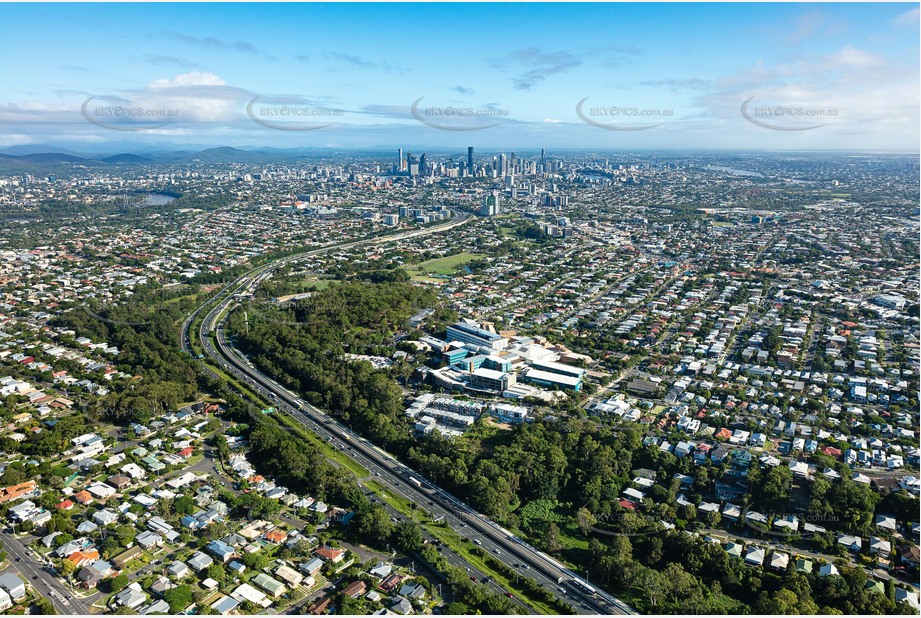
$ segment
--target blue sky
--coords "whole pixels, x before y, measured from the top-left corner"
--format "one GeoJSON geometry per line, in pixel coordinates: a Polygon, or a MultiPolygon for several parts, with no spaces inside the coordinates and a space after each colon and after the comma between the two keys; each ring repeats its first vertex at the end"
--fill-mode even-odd
{"type": "Polygon", "coordinates": [[[0,78],[0,146],[45,142],[90,150],[111,142],[287,147],[304,146],[359,148],[475,145],[492,148],[540,147],[919,151],[919,17],[917,4],[544,4],[70,4],[0,5],[0,51],[7,60],[0,78]]]}

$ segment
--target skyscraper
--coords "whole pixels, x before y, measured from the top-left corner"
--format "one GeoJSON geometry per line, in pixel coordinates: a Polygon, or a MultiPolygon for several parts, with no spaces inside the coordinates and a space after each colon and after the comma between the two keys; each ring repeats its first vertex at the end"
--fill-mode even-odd
{"type": "Polygon", "coordinates": [[[469,175],[472,176],[474,175],[473,162],[474,149],[472,146],[467,148],[467,170],[469,175]]]}
{"type": "Polygon", "coordinates": [[[404,163],[403,152],[402,148],[398,150],[398,164],[397,168],[401,173],[404,169],[404,163]]]}
{"type": "Polygon", "coordinates": [[[478,213],[482,216],[493,216],[501,213],[501,204],[499,192],[493,189],[492,193],[484,197],[484,201],[478,213]]]}

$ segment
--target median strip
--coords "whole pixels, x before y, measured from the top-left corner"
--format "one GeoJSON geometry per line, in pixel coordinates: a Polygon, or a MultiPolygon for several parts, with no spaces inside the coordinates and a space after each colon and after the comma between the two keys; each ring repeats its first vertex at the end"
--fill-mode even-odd
{"type": "MultiPolygon", "coordinates": [[[[427,532],[472,566],[492,579],[501,587],[516,595],[522,602],[535,611],[542,614],[566,614],[573,613],[571,608],[551,605],[543,601],[536,600],[512,579],[495,569],[489,564],[492,560],[488,555],[480,556],[483,551],[444,524],[439,525],[418,517],[424,511],[412,507],[415,503],[390,491],[382,484],[374,480],[369,480],[363,484],[372,490],[382,499],[399,512],[418,524],[427,532]]],[[[531,579],[519,575],[521,580],[531,579]]],[[[535,588],[540,586],[534,581],[535,588]]]]}

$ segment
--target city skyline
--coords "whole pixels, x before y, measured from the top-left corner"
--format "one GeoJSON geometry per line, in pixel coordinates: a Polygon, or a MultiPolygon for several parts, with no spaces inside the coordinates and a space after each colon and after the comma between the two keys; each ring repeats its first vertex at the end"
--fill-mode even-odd
{"type": "Polygon", "coordinates": [[[6,97],[0,103],[0,147],[51,145],[80,152],[225,146],[246,147],[365,149],[463,149],[475,142],[477,149],[738,150],[918,152],[918,6],[909,4],[609,5],[339,5],[313,4],[304,6],[122,5],[3,6],[7,22],[20,24],[0,45],[8,56],[30,58],[7,69],[6,97]]]}

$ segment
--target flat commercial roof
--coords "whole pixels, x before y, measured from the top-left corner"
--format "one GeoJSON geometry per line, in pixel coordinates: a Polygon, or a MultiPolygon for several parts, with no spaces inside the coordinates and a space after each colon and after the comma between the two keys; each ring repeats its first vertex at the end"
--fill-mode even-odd
{"type": "Polygon", "coordinates": [[[501,371],[488,369],[481,367],[473,371],[473,375],[486,378],[495,379],[497,380],[502,378],[506,373],[501,371]]]}
{"type": "Polygon", "coordinates": [[[581,378],[539,370],[531,368],[527,370],[526,377],[532,379],[576,387],[581,383],[581,378]]]}
{"type": "Polygon", "coordinates": [[[496,333],[480,328],[460,322],[451,325],[451,327],[464,332],[489,341],[495,341],[503,338],[496,333]]]}
{"type": "Polygon", "coordinates": [[[575,375],[580,377],[585,373],[584,369],[557,362],[551,361],[536,360],[532,362],[534,367],[548,369],[553,373],[560,373],[566,375],[575,375]]]}

